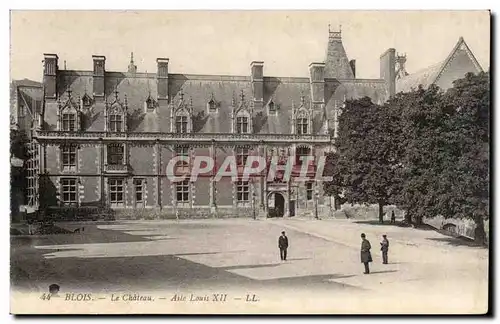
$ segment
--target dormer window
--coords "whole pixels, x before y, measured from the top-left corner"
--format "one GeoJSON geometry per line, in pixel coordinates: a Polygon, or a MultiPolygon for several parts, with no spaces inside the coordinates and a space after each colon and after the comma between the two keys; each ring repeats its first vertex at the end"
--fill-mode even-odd
{"type": "Polygon", "coordinates": [[[82,98],[82,104],[83,108],[88,109],[92,106],[92,99],[86,92],[82,98]]]}
{"type": "Polygon", "coordinates": [[[109,117],[109,130],[112,132],[122,132],[122,116],[117,114],[111,114],[109,117]]]}
{"type": "Polygon", "coordinates": [[[155,106],[153,99],[151,97],[148,97],[147,101],[146,99],[146,106],[148,110],[154,110],[155,106]]]}
{"type": "Polygon", "coordinates": [[[127,109],[128,105],[126,96],[124,96],[124,103],[120,102],[118,96],[118,92],[115,88],[115,96],[114,100],[110,103],[106,101],[105,106],[105,118],[106,122],[105,127],[105,131],[110,132],[127,132],[127,126],[126,122],[127,118],[127,109]]]}
{"type": "Polygon", "coordinates": [[[303,135],[304,134],[308,134],[308,119],[303,117],[297,119],[297,134],[303,135]]]}
{"type": "Polygon", "coordinates": [[[79,130],[80,126],[80,117],[81,109],[79,100],[76,103],[72,100],[71,93],[72,92],[69,88],[67,91],[67,98],[64,103],[63,103],[59,97],[58,102],[58,112],[57,129],[61,131],[73,132],[79,130]]]}
{"type": "Polygon", "coordinates": [[[74,113],[64,113],[62,116],[62,130],[65,131],[75,131],[76,129],[76,114],[74,113]]]}
{"type": "Polygon", "coordinates": [[[188,116],[182,115],[180,116],[176,116],[176,132],[179,133],[187,133],[188,131],[188,116]]]}
{"type": "Polygon", "coordinates": [[[268,105],[268,109],[269,115],[276,115],[277,109],[277,108],[274,102],[271,100],[268,105]]]}
{"type": "Polygon", "coordinates": [[[241,117],[237,117],[236,126],[236,132],[239,134],[245,134],[249,133],[248,128],[249,130],[248,123],[249,125],[248,118],[249,117],[243,116],[241,117]]]}
{"type": "Polygon", "coordinates": [[[217,107],[216,103],[212,98],[208,103],[209,112],[215,112],[217,111],[217,107]]]}

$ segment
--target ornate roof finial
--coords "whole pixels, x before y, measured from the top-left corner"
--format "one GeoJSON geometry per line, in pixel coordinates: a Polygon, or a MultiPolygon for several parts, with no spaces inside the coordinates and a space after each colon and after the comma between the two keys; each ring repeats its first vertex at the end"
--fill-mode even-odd
{"type": "Polygon", "coordinates": [[[245,101],[244,100],[244,92],[242,88],[240,95],[241,102],[245,101]]]}
{"type": "Polygon", "coordinates": [[[68,86],[67,90],[66,91],[68,95],[68,98],[71,98],[71,95],[72,91],[70,87],[68,86]]]}
{"type": "Polygon", "coordinates": [[[134,63],[133,52],[131,52],[130,63],[133,64],[134,63]]]}
{"type": "Polygon", "coordinates": [[[328,31],[331,32],[331,26],[332,25],[328,24],[328,31]]]}
{"type": "Polygon", "coordinates": [[[64,60],[64,70],[66,70],[66,60],[64,60]]]}
{"type": "Polygon", "coordinates": [[[128,95],[124,94],[124,104],[126,108],[128,104],[127,96],[128,95]]]}
{"type": "Polygon", "coordinates": [[[184,92],[183,94],[182,87],[179,92],[180,100],[183,101],[184,99],[184,92]]]}
{"type": "Polygon", "coordinates": [[[305,103],[305,97],[302,93],[300,100],[301,100],[301,105],[304,105],[305,103]]]}

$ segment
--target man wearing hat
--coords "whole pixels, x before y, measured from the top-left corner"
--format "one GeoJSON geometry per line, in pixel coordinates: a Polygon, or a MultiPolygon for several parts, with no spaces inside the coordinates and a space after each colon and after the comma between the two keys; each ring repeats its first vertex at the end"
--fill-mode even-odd
{"type": "Polygon", "coordinates": [[[389,242],[386,235],[384,233],[382,242],[380,243],[381,245],[382,256],[383,260],[383,264],[388,264],[388,256],[389,242]]]}
{"type": "Polygon", "coordinates": [[[365,270],[364,274],[368,274],[370,273],[369,266],[369,262],[370,262],[374,261],[372,260],[371,251],[370,253],[371,246],[370,242],[366,239],[366,236],[363,232],[361,235],[362,242],[361,247],[361,262],[364,264],[365,270]]]}
{"type": "Polygon", "coordinates": [[[280,251],[280,256],[282,261],[286,261],[288,244],[288,239],[283,230],[278,240],[278,244],[280,251]]]}

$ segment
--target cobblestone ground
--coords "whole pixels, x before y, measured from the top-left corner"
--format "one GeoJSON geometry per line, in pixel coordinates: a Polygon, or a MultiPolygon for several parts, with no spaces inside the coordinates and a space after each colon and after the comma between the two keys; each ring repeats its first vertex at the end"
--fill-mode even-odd
{"type": "Polygon", "coordinates": [[[346,220],[310,220],[300,219],[254,220],[229,219],[225,220],[168,221],[140,221],[88,224],[63,224],[69,230],[83,226],[85,230],[79,233],[33,237],[19,236],[11,238],[11,277],[13,289],[19,291],[46,292],[48,285],[55,282],[60,284],[62,291],[82,292],[155,291],[239,290],[263,293],[269,291],[296,302],[298,298],[313,311],[320,304],[314,302],[314,296],[338,297],[336,307],[351,312],[373,312],[369,308],[383,307],[383,313],[402,312],[418,306],[419,312],[486,312],[488,272],[488,249],[468,246],[460,241],[429,230],[421,230],[346,220]],[[371,265],[371,275],[364,275],[359,258],[360,232],[365,232],[372,244],[374,261],[371,265]],[[277,239],[282,230],[286,231],[290,241],[289,256],[286,262],[280,261],[277,239]],[[383,234],[387,234],[390,241],[389,265],[382,265],[378,242],[383,234]],[[350,296],[348,302],[340,296],[350,296]]]}

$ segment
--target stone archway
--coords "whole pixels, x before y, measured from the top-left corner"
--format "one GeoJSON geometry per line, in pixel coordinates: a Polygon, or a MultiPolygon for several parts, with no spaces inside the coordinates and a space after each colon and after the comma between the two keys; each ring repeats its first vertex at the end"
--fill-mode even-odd
{"type": "Polygon", "coordinates": [[[286,206],[286,200],[284,194],[280,192],[276,191],[268,194],[267,198],[268,200],[268,204],[269,206],[269,201],[271,198],[273,203],[272,203],[270,207],[268,209],[268,217],[278,217],[283,218],[287,211],[286,206]]]}

